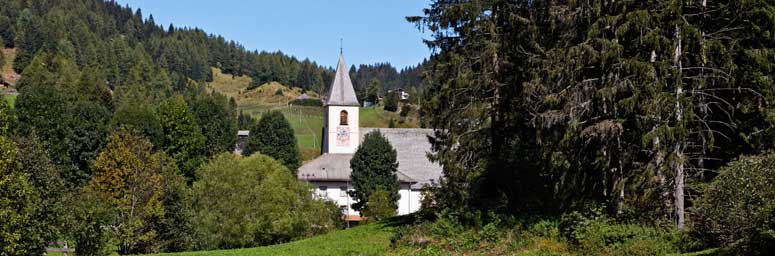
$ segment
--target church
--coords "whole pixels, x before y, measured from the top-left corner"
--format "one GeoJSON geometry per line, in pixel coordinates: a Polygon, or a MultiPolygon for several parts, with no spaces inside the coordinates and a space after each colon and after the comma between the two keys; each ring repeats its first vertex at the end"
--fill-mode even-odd
{"type": "Polygon", "coordinates": [[[426,155],[432,151],[428,136],[433,136],[433,129],[375,128],[360,128],[359,123],[359,111],[360,105],[354,90],[343,55],[340,53],[334,80],[324,100],[324,121],[322,151],[322,155],[300,167],[298,173],[298,179],[307,181],[315,187],[314,193],[319,196],[330,199],[340,207],[347,221],[360,221],[361,215],[350,207],[354,202],[346,191],[352,190],[350,162],[365,134],[378,129],[386,138],[397,152],[398,169],[397,174],[400,184],[398,207],[398,214],[402,215],[414,212],[420,209],[421,190],[423,186],[437,184],[442,175],[442,168],[439,164],[431,162],[426,155]]]}

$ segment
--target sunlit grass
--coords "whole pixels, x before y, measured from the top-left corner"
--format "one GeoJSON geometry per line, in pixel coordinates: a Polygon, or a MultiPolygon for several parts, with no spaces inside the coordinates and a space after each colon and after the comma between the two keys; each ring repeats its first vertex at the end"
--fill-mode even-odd
{"type": "Polygon", "coordinates": [[[388,223],[376,223],[374,224],[362,225],[354,228],[342,230],[334,231],[330,233],[306,239],[283,244],[262,247],[228,250],[202,251],[165,254],[158,254],[161,255],[190,256],[208,255],[241,256],[268,255],[384,255],[390,253],[390,239],[395,229],[395,225],[388,223]]]}
{"type": "Polygon", "coordinates": [[[16,97],[15,95],[2,95],[3,99],[7,101],[11,107],[12,109],[15,105],[16,97]]]}

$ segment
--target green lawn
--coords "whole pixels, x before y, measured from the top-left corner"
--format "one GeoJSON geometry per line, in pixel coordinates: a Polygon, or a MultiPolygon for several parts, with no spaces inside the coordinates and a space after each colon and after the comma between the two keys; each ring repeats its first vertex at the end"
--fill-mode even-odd
{"type": "Polygon", "coordinates": [[[163,254],[157,254],[159,255],[193,256],[204,255],[242,256],[265,255],[379,255],[383,255],[390,254],[390,238],[400,221],[392,222],[380,223],[364,225],[349,229],[335,231],[327,234],[288,243],[270,246],[252,248],[227,250],[190,252],[163,254]]]}
{"type": "MultiPolygon", "coordinates": [[[[319,155],[321,150],[322,134],[324,111],[322,107],[315,107],[295,106],[291,107],[285,106],[268,106],[260,104],[245,104],[239,106],[244,113],[249,114],[259,120],[263,113],[272,110],[278,110],[282,112],[293,128],[297,138],[302,157],[302,161],[308,161],[313,159],[319,155]]],[[[396,127],[401,128],[414,128],[418,127],[417,123],[413,120],[402,123],[399,122],[399,117],[398,113],[389,112],[384,110],[380,107],[371,107],[367,108],[361,108],[359,112],[360,124],[361,127],[372,127],[387,128],[391,118],[395,121],[396,127]]]]}
{"type": "Polygon", "coordinates": [[[2,95],[2,96],[10,105],[13,108],[15,104],[16,96],[12,95],[2,95]]]}

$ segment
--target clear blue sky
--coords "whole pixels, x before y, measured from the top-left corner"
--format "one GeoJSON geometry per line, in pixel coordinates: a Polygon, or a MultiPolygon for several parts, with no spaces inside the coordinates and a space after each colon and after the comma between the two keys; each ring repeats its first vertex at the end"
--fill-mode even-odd
{"type": "Polygon", "coordinates": [[[405,21],[405,16],[422,15],[422,9],[428,6],[429,2],[425,0],[405,0],[387,1],[365,0],[278,0],[274,1],[202,0],[181,1],[153,0],[117,0],[122,5],[128,5],[135,9],[140,7],[146,19],[151,13],[157,24],[164,24],[165,28],[171,23],[178,27],[199,27],[212,34],[220,34],[228,40],[235,40],[250,50],[282,51],[301,59],[307,58],[326,66],[335,66],[339,52],[340,38],[344,38],[344,53],[348,65],[370,64],[380,62],[389,62],[398,68],[415,65],[431,53],[421,40],[429,37],[417,30],[414,25],[405,21]]]}

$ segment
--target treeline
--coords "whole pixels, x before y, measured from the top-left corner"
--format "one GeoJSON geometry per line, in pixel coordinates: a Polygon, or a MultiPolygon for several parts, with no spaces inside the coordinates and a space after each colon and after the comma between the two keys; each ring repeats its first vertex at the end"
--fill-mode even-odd
{"type": "MultiPolygon", "coordinates": [[[[710,203],[723,186],[714,184],[706,191],[710,181],[740,185],[734,193],[770,194],[769,189],[752,191],[752,178],[729,174],[716,177],[721,167],[745,155],[766,154],[775,146],[775,88],[772,77],[775,66],[775,22],[772,3],[768,1],[467,1],[435,0],[421,17],[407,18],[434,35],[427,43],[436,51],[426,74],[432,91],[424,108],[429,114],[431,126],[438,129],[432,158],[444,165],[445,179],[433,193],[435,206],[476,219],[475,209],[513,215],[555,216],[603,207],[608,215],[621,221],[673,227],[694,232],[709,246],[730,246],[741,250],[740,254],[764,253],[774,245],[772,222],[728,216],[719,213],[747,209],[755,216],[772,214],[772,199],[763,198],[732,204],[710,203]],[[747,229],[735,234],[724,231],[743,227],[747,229]]],[[[751,166],[749,172],[765,172],[755,164],[735,164],[735,169],[751,166]]]]}
{"type": "MultiPolygon", "coordinates": [[[[199,82],[212,80],[211,67],[218,67],[228,74],[250,76],[253,80],[251,87],[274,81],[290,86],[318,92],[322,92],[332,81],[334,70],[329,67],[324,67],[308,59],[301,60],[278,51],[272,52],[249,50],[235,41],[228,40],[219,35],[208,34],[201,29],[176,27],[171,24],[166,27],[156,23],[152,15],[144,18],[141,10],[124,7],[113,1],[88,0],[66,1],[45,1],[1,0],[0,4],[5,8],[0,10],[0,36],[5,47],[16,47],[18,51],[13,68],[20,74],[40,50],[51,52],[56,49],[63,49],[75,59],[79,68],[90,67],[102,67],[107,74],[111,88],[124,85],[130,63],[137,57],[149,58],[154,65],[167,71],[175,84],[182,87],[188,78],[199,82]]],[[[362,65],[357,69],[353,66],[351,71],[356,88],[362,88],[375,78],[381,82],[385,90],[411,85],[418,86],[421,78],[415,71],[418,67],[411,67],[397,72],[395,68],[386,63],[371,65],[362,65]]]]}
{"type": "Polygon", "coordinates": [[[136,57],[148,58],[152,64],[167,71],[176,85],[184,85],[187,79],[198,81],[212,81],[211,67],[221,68],[225,73],[251,76],[257,84],[275,81],[291,86],[317,91],[323,88],[330,82],[332,71],[308,59],[300,60],[280,52],[249,51],[239,44],[216,35],[211,35],[197,28],[179,28],[170,24],[167,28],[155,23],[152,14],[145,20],[141,10],[124,7],[113,1],[88,0],[66,1],[42,1],[2,0],[0,12],[0,37],[5,47],[17,47],[17,57],[14,61],[14,69],[19,73],[25,69],[35,55],[40,51],[52,52],[56,49],[61,49],[74,58],[79,68],[100,67],[105,71],[111,88],[124,85],[128,75],[128,71],[136,57]]]}
{"type": "Polygon", "coordinates": [[[357,97],[362,101],[367,99],[371,100],[376,96],[385,97],[388,91],[399,89],[403,89],[414,97],[420,98],[419,96],[424,91],[425,87],[423,80],[423,73],[429,62],[425,60],[415,66],[403,68],[399,71],[389,63],[380,63],[367,65],[363,63],[357,67],[353,64],[349,71],[357,97]]]}

